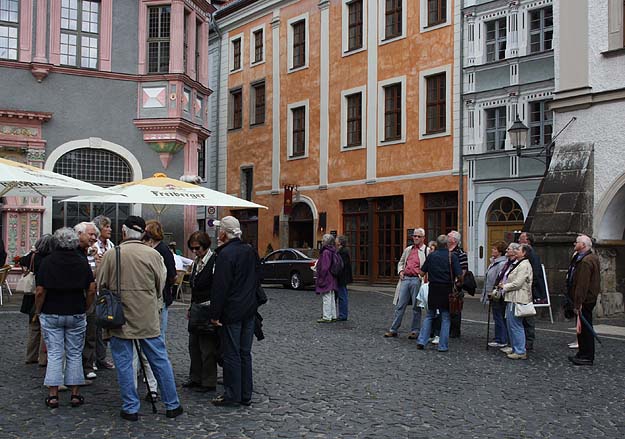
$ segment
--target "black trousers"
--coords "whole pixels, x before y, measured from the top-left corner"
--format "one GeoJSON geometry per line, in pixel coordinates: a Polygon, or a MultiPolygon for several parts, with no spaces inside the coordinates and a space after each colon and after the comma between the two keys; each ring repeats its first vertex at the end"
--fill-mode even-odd
{"type": "Polygon", "coordinates": [[[217,358],[219,339],[216,333],[189,333],[189,345],[190,363],[189,380],[205,387],[215,387],[217,383],[217,358]]]}
{"type": "MultiPolygon", "coordinates": [[[[577,335],[577,338],[579,347],[577,357],[584,359],[589,360],[594,362],[595,352],[595,340],[589,328],[582,322],[581,325],[581,333],[577,335]]],[[[582,305],[582,315],[591,326],[592,328],[592,313],[596,303],[591,303],[582,305]]]]}
{"type": "Polygon", "coordinates": [[[461,333],[461,312],[457,314],[451,314],[450,317],[450,338],[456,338],[460,337],[461,333]]]}
{"type": "Polygon", "coordinates": [[[526,348],[532,351],[535,338],[535,316],[529,317],[523,317],[523,324],[526,341],[526,348]]]}
{"type": "Polygon", "coordinates": [[[96,332],[97,327],[95,313],[87,314],[86,319],[87,325],[83,350],[82,356],[83,370],[85,374],[94,371],[93,366],[96,360],[96,341],[97,337],[96,332]]]}

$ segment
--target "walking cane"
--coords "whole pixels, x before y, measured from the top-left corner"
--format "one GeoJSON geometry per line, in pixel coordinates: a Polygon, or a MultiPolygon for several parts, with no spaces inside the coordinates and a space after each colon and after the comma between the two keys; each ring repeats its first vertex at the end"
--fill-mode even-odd
{"type": "Polygon", "coordinates": [[[151,403],[152,407],[152,411],[155,415],[157,412],[157,410],[153,396],[153,394],[150,388],[149,384],[145,370],[145,366],[142,358],[140,346],[138,340],[134,339],[135,348],[137,351],[138,358],[145,381],[148,393],[149,399],[151,403]]]}
{"type": "Polygon", "coordinates": [[[489,300],[488,308],[487,325],[487,329],[486,346],[486,350],[490,349],[489,348],[489,344],[488,346],[489,340],[490,325],[491,307],[492,302],[493,301],[489,300]]]}

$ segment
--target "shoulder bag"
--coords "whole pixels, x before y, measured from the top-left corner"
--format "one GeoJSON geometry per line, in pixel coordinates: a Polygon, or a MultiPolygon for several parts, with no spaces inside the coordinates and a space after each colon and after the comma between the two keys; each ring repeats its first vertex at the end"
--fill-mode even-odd
{"type": "Polygon", "coordinates": [[[527,304],[515,303],[514,306],[514,316],[518,318],[536,316],[536,310],[532,301],[527,304]]]}
{"type": "Polygon", "coordinates": [[[105,289],[100,290],[96,303],[96,323],[106,329],[118,329],[126,323],[121,298],[121,287],[120,250],[119,246],[115,246],[116,270],[116,291],[105,289]]]}
{"type": "Polygon", "coordinates": [[[36,288],[36,281],[33,269],[34,263],[35,253],[32,252],[29,267],[29,271],[21,277],[17,284],[16,289],[17,293],[23,293],[22,303],[20,309],[20,313],[32,315],[34,313],[35,297],[34,293],[36,288]]]}

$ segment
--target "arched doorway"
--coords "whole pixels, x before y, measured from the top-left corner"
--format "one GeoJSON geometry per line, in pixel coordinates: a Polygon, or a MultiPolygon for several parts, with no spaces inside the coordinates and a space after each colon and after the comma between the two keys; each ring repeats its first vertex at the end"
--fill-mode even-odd
{"type": "Polygon", "coordinates": [[[494,201],[489,208],[487,216],[488,245],[485,251],[485,259],[487,263],[490,256],[490,250],[493,246],[493,242],[500,241],[511,242],[514,238],[514,232],[522,229],[524,224],[524,217],[523,212],[519,204],[511,198],[507,197],[501,197],[494,201]]]}
{"type": "Polygon", "coordinates": [[[289,247],[296,248],[312,248],[314,235],[314,223],[312,211],[308,204],[301,202],[294,204],[289,220],[289,247]]]}
{"type": "MultiPolygon", "coordinates": [[[[65,153],[55,162],[53,170],[58,173],[103,187],[109,187],[128,182],[133,181],[133,172],[129,163],[121,156],[114,152],[105,149],[89,148],[78,148],[65,153]]],[[[53,199],[52,208],[52,229],[55,230],[61,227],[72,226],[83,221],[89,221],[99,215],[104,215],[112,219],[112,242],[118,242],[122,239],[119,235],[122,223],[131,213],[129,204],[87,203],[58,203],[59,199],[53,199]]]]}

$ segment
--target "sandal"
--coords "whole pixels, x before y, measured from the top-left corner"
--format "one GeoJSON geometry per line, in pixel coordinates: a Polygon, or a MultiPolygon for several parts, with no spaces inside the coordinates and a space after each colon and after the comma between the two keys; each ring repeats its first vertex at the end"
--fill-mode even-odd
{"type": "Polygon", "coordinates": [[[46,406],[52,409],[60,407],[59,406],[58,394],[53,396],[48,396],[45,400],[46,406]]]}
{"type": "Polygon", "coordinates": [[[83,404],[84,404],[84,398],[82,395],[78,394],[79,395],[71,395],[71,399],[70,401],[71,407],[77,407],[83,404]]]}

